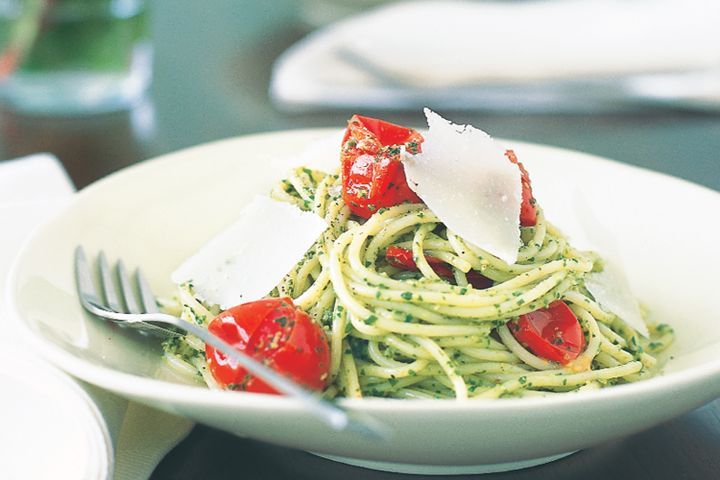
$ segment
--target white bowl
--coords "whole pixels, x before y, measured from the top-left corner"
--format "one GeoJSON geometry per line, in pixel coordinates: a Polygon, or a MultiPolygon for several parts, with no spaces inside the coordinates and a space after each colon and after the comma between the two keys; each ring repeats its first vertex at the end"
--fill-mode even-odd
{"type": "Polygon", "coordinates": [[[531,174],[536,195],[551,220],[580,197],[592,206],[592,222],[614,246],[637,296],[650,307],[653,320],[673,325],[678,339],[663,375],[642,382],[595,391],[555,397],[462,402],[373,399],[341,401],[346,407],[371,414],[394,429],[394,438],[388,443],[375,443],[351,434],[334,432],[305,412],[297,402],[284,397],[219,391],[177,383],[162,362],[159,342],[90,317],[82,311],[75,294],[71,261],[75,245],[82,244],[91,252],[104,249],[110,257],[122,257],[127,263],[142,266],[157,294],[168,295],[174,291],[168,274],[207,239],[231,222],[247,200],[257,193],[265,193],[283,173],[276,159],[296,154],[312,141],[328,136],[326,129],[266,134],[228,140],[181,151],[120,171],[83,190],[61,215],[38,231],[25,247],[11,275],[8,297],[11,312],[38,353],[74,376],[130,398],[236,434],[309,451],[376,468],[410,472],[454,473],[502,470],[532,465],[644,429],[696,408],[720,396],[720,316],[716,302],[720,261],[716,242],[720,232],[713,217],[720,209],[720,194],[685,181],[576,152],[516,142],[504,142],[515,149],[531,174]]]}

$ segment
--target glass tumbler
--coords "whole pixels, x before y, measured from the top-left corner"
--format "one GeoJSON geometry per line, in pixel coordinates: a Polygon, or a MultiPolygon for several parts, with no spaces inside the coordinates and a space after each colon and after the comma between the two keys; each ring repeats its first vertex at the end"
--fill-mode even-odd
{"type": "Polygon", "coordinates": [[[29,113],[66,115],[100,113],[129,108],[141,97],[150,83],[152,75],[152,48],[149,32],[149,16],[146,0],[0,0],[0,100],[16,110],[29,113]]]}

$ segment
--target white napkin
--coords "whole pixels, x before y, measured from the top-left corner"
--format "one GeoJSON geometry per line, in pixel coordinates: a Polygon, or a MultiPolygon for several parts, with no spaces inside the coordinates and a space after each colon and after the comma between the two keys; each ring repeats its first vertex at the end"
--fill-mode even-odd
{"type": "MultiPolygon", "coordinates": [[[[394,4],[354,16],[315,32],[286,51],[275,63],[270,89],[271,99],[282,109],[333,107],[414,108],[426,105],[441,108],[467,108],[507,106],[522,100],[523,104],[542,104],[575,97],[617,100],[627,95],[666,96],[674,84],[659,93],[657,83],[649,93],[642,90],[644,83],[629,86],[618,80],[649,74],[713,73],[712,78],[720,80],[720,43],[715,32],[720,20],[720,2],[713,0],[537,0],[522,2],[425,1],[394,4]]],[[[714,91],[720,104],[720,86],[714,85],[714,91]]]]}
{"type": "MultiPolygon", "coordinates": [[[[15,340],[19,337],[10,332],[0,344],[0,382],[4,386],[0,399],[0,450],[3,459],[0,463],[0,479],[36,479],[52,478],[133,480],[147,478],[167,452],[186,436],[193,425],[190,421],[135,403],[73,379],[42,360],[28,355],[28,351],[15,340]]],[[[33,229],[59,211],[71,198],[74,188],[60,163],[51,155],[37,155],[19,160],[0,162],[0,291],[4,292],[6,274],[15,255],[33,229]]],[[[0,299],[0,328],[7,331],[13,325],[5,320],[2,311],[4,302],[0,299]]]]}

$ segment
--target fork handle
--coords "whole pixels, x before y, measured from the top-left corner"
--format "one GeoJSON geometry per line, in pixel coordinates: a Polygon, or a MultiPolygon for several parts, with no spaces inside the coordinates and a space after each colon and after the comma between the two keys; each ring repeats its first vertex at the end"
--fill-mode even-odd
{"type": "Polygon", "coordinates": [[[196,336],[206,343],[219,350],[247,370],[281,392],[300,400],[314,414],[335,430],[352,430],[374,439],[387,439],[390,431],[370,417],[364,416],[360,419],[355,419],[344,409],[333,402],[324,399],[312,393],[258,361],[242,352],[204,328],[178,317],[162,313],[143,314],[143,321],[159,322],[172,325],[196,336]]]}

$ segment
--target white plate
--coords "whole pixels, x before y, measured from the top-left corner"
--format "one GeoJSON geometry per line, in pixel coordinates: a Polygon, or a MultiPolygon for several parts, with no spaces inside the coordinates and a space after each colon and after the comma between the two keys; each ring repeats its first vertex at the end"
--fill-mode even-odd
{"type": "Polygon", "coordinates": [[[3,460],[0,464],[0,478],[56,478],[102,480],[111,478],[113,469],[112,441],[105,421],[93,398],[73,379],[39,359],[25,358],[19,366],[17,359],[25,354],[19,348],[0,352],[0,363],[15,367],[0,370],[0,382],[4,391],[0,399],[0,446],[3,452],[3,460]],[[41,461],[38,452],[42,452],[41,461]]]}
{"type": "MultiPolygon", "coordinates": [[[[9,479],[64,478],[82,480],[105,480],[112,476],[114,457],[111,437],[108,426],[96,401],[93,387],[86,389],[76,381],[43,360],[29,354],[25,343],[18,339],[14,324],[10,323],[5,312],[4,298],[0,298],[0,328],[3,332],[3,340],[0,344],[0,383],[2,390],[0,397],[0,478],[9,479]]],[[[66,204],[74,190],[70,181],[58,160],[43,154],[7,162],[0,164],[0,225],[13,227],[4,229],[0,238],[0,291],[4,291],[6,275],[18,251],[35,227],[50,217],[66,204]]]]}
{"type": "Polygon", "coordinates": [[[332,432],[289,398],[218,391],[173,382],[162,362],[158,341],[125,331],[83,314],[74,292],[71,257],[78,243],[143,267],[157,294],[172,294],[169,273],[201,244],[232,221],[245,202],[257,193],[264,193],[284,173],[273,160],[295,154],[316,139],[325,138],[330,132],[317,130],[266,134],[229,140],[178,152],[119,172],[82,191],[65,212],[31,238],[14,269],[8,297],[12,312],[39,353],[61,368],[89,382],[150,405],[241,435],[361,463],[379,468],[432,473],[496,470],[525,466],[638,431],[691,410],[720,396],[720,322],[716,298],[720,257],[717,253],[718,226],[710,213],[720,211],[720,194],[684,181],[575,152],[508,141],[531,172],[535,190],[550,219],[583,195],[592,209],[593,222],[614,247],[639,298],[651,308],[653,320],[674,325],[678,340],[664,375],[643,382],[596,391],[544,399],[505,399],[497,401],[409,401],[377,399],[343,401],[347,407],[367,412],[395,429],[395,437],[389,443],[374,443],[354,435],[332,432]]]}

